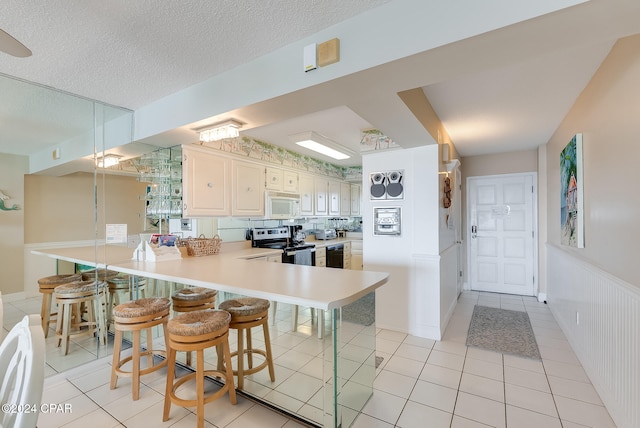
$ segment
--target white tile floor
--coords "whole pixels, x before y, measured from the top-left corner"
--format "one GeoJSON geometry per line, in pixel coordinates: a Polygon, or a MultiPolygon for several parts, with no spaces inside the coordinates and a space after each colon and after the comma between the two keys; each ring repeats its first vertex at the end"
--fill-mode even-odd
{"type": "MultiPolygon", "coordinates": [[[[385,358],[377,370],[373,396],[353,424],[353,428],[402,427],[447,427],[456,428],[479,427],[562,427],[567,428],[590,427],[616,427],[547,306],[532,298],[488,293],[463,292],[442,341],[434,341],[387,330],[377,330],[377,355],[385,358]],[[528,311],[542,357],[541,361],[520,358],[464,346],[474,304],[528,311]]],[[[109,390],[110,359],[94,359],[89,363],[46,379],[43,403],[58,403],[70,405],[72,410],[40,415],[38,428],[91,426],[104,427],[195,426],[195,415],[191,410],[173,406],[169,422],[161,423],[164,382],[164,370],[143,377],[140,400],[132,402],[129,379],[120,379],[115,390],[109,390]]],[[[234,407],[224,397],[206,406],[206,420],[209,427],[288,427],[299,427],[299,423],[243,398],[234,407]]],[[[39,313],[38,300],[5,304],[5,329],[9,329],[22,310],[39,313]]],[[[286,358],[289,363],[304,366],[305,352],[293,352],[286,341],[296,340],[296,336],[276,334],[274,340],[282,347],[278,358],[286,358]]],[[[49,372],[54,374],[57,369],[50,367],[49,372]]],[[[58,368],[66,366],[56,361],[58,368]]]]}

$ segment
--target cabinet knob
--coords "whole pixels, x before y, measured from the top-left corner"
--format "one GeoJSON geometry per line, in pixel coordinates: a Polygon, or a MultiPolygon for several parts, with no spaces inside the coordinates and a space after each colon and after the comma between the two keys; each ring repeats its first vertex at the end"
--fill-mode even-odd
{"type": "Polygon", "coordinates": [[[208,189],[209,188],[213,188],[213,183],[209,182],[207,184],[208,189]]]}

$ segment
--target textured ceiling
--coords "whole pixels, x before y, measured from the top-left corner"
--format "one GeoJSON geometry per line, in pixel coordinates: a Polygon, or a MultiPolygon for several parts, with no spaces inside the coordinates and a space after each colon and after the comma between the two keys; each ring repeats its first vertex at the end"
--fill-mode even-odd
{"type": "MultiPolygon", "coordinates": [[[[405,147],[433,142],[396,94],[407,89],[422,88],[462,156],[531,149],[547,142],[617,38],[640,33],[640,2],[636,0],[593,0],[541,16],[491,30],[475,30],[481,22],[491,22],[499,10],[518,11],[518,5],[491,3],[500,9],[475,8],[474,0],[456,0],[468,7],[459,9],[437,0],[430,0],[436,9],[449,7],[459,19],[442,19],[436,15],[418,15],[425,25],[410,32],[427,38],[433,36],[445,41],[447,31],[461,28],[468,31],[469,36],[390,61],[299,90],[215,114],[244,120],[243,134],[285,147],[290,144],[287,135],[312,129],[357,151],[362,128],[377,127],[405,147]]],[[[156,100],[172,99],[172,95],[335,25],[353,26],[349,18],[365,16],[369,24],[374,8],[387,3],[385,11],[425,4],[417,0],[380,0],[166,1],[85,0],[81,2],[20,0],[3,1],[0,26],[34,51],[31,58],[16,58],[0,53],[0,73],[34,82],[139,112],[156,100]]],[[[51,146],[54,133],[74,132],[74,119],[84,115],[64,116],[64,111],[47,112],[48,101],[21,97],[12,100],[0,82],[0,153],[30,154],[51,146]],[[67,128],[55,130],[63,122],[67,128]]],[[[141,143],[164,146],[194,141],[193,127],[216,117],[196,117],[143,139],[141,143]]],[[[388,19],[385,14],[369,26],[374,33],[385,34],[388,19]]],[[[362,50],[373,53],[380,45],[368,43],[365,29],[362,50]]],[[[390,44],[388,48],[403,52],[403,47],[390,44]]],[[[569,5],[572,1],[541,1],[569,5]]],[[[246,83],[262,89],[260,81],[246,83]]]]}
{"type": "Polygon", "coordinates": [[[1,54],[0,72],[118,106],[133,109],[240,65],[388,1],[384,0],[273,0],[267,1],[245,0],[191,0],[187,1],[119,0],[48,1],[34,0],[3,1],[0,16],[0,27],[31,49],[34,55],[26,60],[1,54]]]}

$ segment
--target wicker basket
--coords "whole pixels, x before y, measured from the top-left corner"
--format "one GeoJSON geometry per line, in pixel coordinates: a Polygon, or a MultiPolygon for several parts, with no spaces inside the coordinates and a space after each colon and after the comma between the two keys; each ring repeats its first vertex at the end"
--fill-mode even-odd
{"type": "Polygon", "coordinates": [[[205,238],[204,235],[200,235],[200,237],[196,238],[191,238],[191,237],[181,240],[186,244],[187,252],[188,256],[204,256],[213,255],[218,253],[220,249],[222,241],[220,237],[216,235],[212,238],[205,238]]]}

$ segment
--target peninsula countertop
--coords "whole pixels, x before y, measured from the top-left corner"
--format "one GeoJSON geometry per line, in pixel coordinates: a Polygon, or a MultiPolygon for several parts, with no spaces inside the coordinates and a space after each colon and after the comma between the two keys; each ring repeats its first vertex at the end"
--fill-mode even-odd
{"type": "Polygon", "coordinates": [[[133,275],[203,287],[281,302],[327,310],[344,306],[355,301],[373,291],[387,282],[390,274],[383,272],[360,271],[288,264],[256,262],[250,259],[269,255],[278,254],[280,250],[258,249],[248,249],[201,257],[184,257],[178,260],[169,260],[157,262],[148,262],[131,260],[133,249],[114,245],[100,245],[101,246],[59,248],[44,250],[34,250],[33,253],[77,263],[98,266],[133,275]]]}

